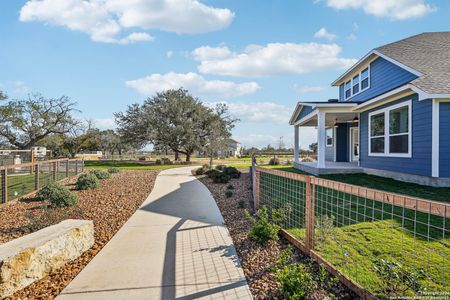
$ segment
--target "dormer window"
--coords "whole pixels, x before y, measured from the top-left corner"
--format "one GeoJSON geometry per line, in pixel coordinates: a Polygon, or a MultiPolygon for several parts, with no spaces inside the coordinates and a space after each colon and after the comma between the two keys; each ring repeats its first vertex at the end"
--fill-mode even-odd
{"type": "Polygon", "coordinates": [[[351,81],[349,81],[345,83],[345,97],[346,99],[350,97],[351,97],[352,93],[351,86],[351,81]]]}
{"type": "Polygon", "coordinates": [[[360,93],[364,91],[369,88],[370,84],[370,74],[369,67],[368,67],[364,69],[350,80],[345,83],[344,88],[344,93],[345,99],[347,99],[360,93]]]}

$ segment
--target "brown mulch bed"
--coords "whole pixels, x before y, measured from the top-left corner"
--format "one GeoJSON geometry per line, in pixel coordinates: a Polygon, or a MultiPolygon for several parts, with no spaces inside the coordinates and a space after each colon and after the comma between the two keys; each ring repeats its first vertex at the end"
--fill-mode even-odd
{"type": "MultiPolygon", "coordinates": [[[[102,248],[122,226],[136,210],[152,190],[156,176],[159,171],[147,170],[123,170],[119,173],[113,174],[110,179],[102,180],[98,189],[83,191],[75,191],[79,200],[78,204],[69,208],[49,208],[45,201],[35,201],[28,199],[16,201],[0,206],[0,244],[69,218],[93,220],[95,231],[95,245],[78,258],[39,281],[16,293],[8,299],[54,299],[102,248]]],[[[63,182],[74,190],[75,177],[63,182]]]]}
{"type": "MultiPolygon", "coordinates": [[[[274,278],[274,273],[271,269],[277,262],[281,252],[289,246],[289,242],[282,238],[278,241],[269,241],[265,246],[258,243],[249,238],[247,234],[252,226],[252,221],[245,217],[244,212],[246,209],[252,212],[252,196],[250,174],[244,172],[240,179],[232,179],[229,184],[214,184],[210,179],[204,176],[198,177],[208,188],[214,197],[224,218],[227,227],[229,231],[241,261],[242,266],[254,299],[283,299],[278,284],[274,278]],[[226,198],[225,193],[230,183],[234,188],[232,197],[226,198]],[[241,208],[238,203],[243,200],[245,204],[245,208],[241,208]]],[[[339,283],[333,287],[326,290],[320,288],[313,292],[308,299],[359,299],[356,295],[343,285],[339,283]]],[[[318,270],[318,265],[297,250],[293,250],[293,259],[298,263],[308,264],[312,270],[318,270]]]]}

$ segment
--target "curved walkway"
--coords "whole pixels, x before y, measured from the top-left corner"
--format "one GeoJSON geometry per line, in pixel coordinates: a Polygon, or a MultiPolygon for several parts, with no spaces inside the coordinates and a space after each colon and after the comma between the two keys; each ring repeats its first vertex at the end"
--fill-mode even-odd
{"type": "Polygon", "coordinates": [[[152,192],[141,206],[107,244],[64,290],[57,299],[63,300],[78,299],[252,299],[232,241],[219,210],[208,189],[190,173],[191,167],[187,168],[176,168],[163,171],[158,175],[152,192]]]}

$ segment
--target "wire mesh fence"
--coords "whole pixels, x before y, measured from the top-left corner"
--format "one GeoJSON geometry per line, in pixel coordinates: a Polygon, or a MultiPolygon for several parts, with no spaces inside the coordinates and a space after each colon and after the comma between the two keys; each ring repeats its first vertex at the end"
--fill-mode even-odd
{"type": "Polygon", "coordinates": [[[58,160],[40,161],[40,162],[20,164],[5,166],[0,166],[0,177],[1,183],[0,188],[1,202],[4,203],[22,197],[26,196],[32,193],[46,185],[52,182],[58,181],[68,177],[76,175],[83,171],[84,164],[82,160],[78,159],[60,159],[58,160]]]}
{"type": "Polygon", "coordinates": [[[273,209],[283,209],[285,217],[283,227],[288,234],[300,242],[313,258],[326,263],[339,274],[361,295],[375,295],[379,297],[409,297],[450,298],[450,204],[442,203],[379,191],[314,177],[261,168],[256,168],[254,184],[255,196],[255,206],[265,205],[273,209]]]}

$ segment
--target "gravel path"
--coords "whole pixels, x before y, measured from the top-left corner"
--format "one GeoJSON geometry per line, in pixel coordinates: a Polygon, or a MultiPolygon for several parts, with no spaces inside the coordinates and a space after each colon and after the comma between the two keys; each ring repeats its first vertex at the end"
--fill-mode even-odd
{"type": "MultiPolygon", "coordinates": [[[[158,171],[139,170],[135,171],[122,170],[119,174],[114,174],[110,179],[102,181],[98,189],[85,191],[75,191],[79,199],[79,203],[75,207],[52,209],[46,207],[48,203],[40,201],[30,201],[25,200],[13,202],[0,206],[0,244],[45,227],[57,223],[64,219],[71,218],[80,218],[93,220],[95,229],[95,245],[80,257],[39,281],[16,293],[8,299],[54,299],[64,288],[88,263],[103,247],[122,226],[146,198],[152,189],[158,171]]],[[[74,178],[65,182],[69,187],[73,188],[74,178]]]]}

